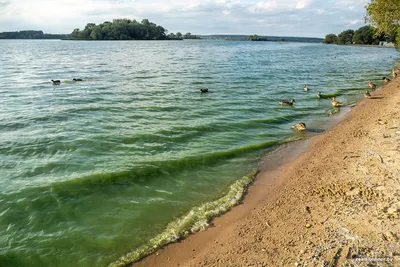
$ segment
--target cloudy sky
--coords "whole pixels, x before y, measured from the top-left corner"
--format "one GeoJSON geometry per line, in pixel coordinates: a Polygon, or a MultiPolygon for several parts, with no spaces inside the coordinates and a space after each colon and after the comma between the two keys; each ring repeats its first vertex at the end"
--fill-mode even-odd
{"type": "Polygon", "coordinates": [[[146,18],[155,23],[164,27],[170,32],[177,32],[197,34],[254,34],[262,35],[323,37],[328,33],[337,33],[350,28],[355,29],[364,25],[365,6],[370,0],[231,0],[0,0],[0,31],[13,31],[30,29],[41,30],[47,33],[71,33],[74,28],[83,28],[88,22],[99,23],[116,18],[127,18],[140,20],[146,18]]]}

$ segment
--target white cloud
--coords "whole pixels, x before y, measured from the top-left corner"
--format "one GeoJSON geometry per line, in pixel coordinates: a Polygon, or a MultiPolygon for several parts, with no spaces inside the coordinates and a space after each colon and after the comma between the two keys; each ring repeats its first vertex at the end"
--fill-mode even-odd
{"type": "Polygon", "coordinates": [[[296,9],[303,9],[309,6],[311,1],[309,0],[297,0],[296,3],[296,9]]]}
{"type": "Polygon", "coordinates": [[[357,25],[361,25],[363,21],[361,20],[348,20],[350,21],[346,21],[344,25],[344,26],[349,27],[355,26],[357,25]]]}
{"type": "Polygon", "coordinates": [[[55,33],[70,33],[75,28],[82,28],[89,22],[99,23],[116,18],[127,18],[140,20],[146,18],[153,22],[163,26],[171,32],[191,32],[195,34],[244,34],[255,33],[268,35],[323,36],[329,32],[337,33],[345,29],[345,27],[361,26],[367,0],[210,0],[61,0],[0,0],[0,31],[31,29],[40,29],[46,32],[55,33]]]}

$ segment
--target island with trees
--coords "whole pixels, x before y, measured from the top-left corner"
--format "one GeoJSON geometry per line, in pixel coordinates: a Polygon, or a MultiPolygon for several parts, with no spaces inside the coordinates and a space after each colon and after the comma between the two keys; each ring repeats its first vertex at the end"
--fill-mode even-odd
{"type": "Polygon", "coordinates": [[[182,34],[181,32],[167,34],[168,31],[163,27],[151,22],[147,19],[144,19],[140,22],[128,19],[115,19],[111,22],[107,21],[97,25],[94,23],[88,23],[83,30],[74,29],[69,40],[172,40],[195,39],[200,39],[200,37],[196,35],[192,35],[191,33],[182,34]]]}
{"type": "MultiPolygon", "coordinates": [[[[275,37],[269,38],[266,36],[259,36],[256,34],[248,36],[247,40],[250,41],[264,41],[281,42],[286,42],[285,38],[281,37],[275,37]]],[[[310,41],[311,38],[303,37],[299,37],[299,40],[297,40],[298,42],[301,38],[301,41],[306,41],[304,42],[310,41]]],[[[317,40],[317,42],[321,42],[321,40],[317,40]]],[[[295,37],[288,37],[291,38],[297,38],[295,37]]],[[[314,39],[313,41],[315,41],[314,39]]]]}
{"type": "Polygon", "coordinates": [[[47,34],[40,30],[25,30],[23,31],[5,32],[1,32],[0,35],[0,39],[59,39],[71,37],[70,36],[69,34],[47,34]]]}
{"type": "Polygon", "coordinates": [[[251,34],[248,38],[249,41],[268,41],[268,38],[265,36],[259,36],[256,34],[252,35],[251,34]]]}

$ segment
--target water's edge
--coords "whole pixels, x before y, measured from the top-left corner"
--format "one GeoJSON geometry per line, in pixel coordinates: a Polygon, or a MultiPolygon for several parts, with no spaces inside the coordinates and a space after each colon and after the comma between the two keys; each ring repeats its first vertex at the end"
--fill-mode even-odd
{"type": "MultiPolygon", "coordinates": [[[[325,130],[321,133],[314,133],[302,138],[285,140],[275,145],[273,150],[268,152],[260,158],[258,168],[247,175],[242,177],[231,185],[227,194],[218,199],[193,208],[185,215],[172,222],[167,226],[166,230],[152,239],[146,244],[127,254],[107,266],[112,267],[123,267],[136,262],[154,253],[161,248],[197,232],[206,230],[209,226],[209,224],[214,218],[225,215],[230,209],[239,204],[242,200],[245,201],[245,195],[250,187],[257,178],[259,173],[267,171],[271,171],[291,162],[292,162],[308,149],[314,137],[321,135],[325,133],[346,119],[350,110],[359,103],[349,106],[343,107],[341,111],[332,115],[325,130]],[[285,152],[281,151],[274,155],[274,157],[282,158],[282,162],[279,163],[273,167],[269,166],[263,166],[262,162],[270,155],[284,147],[285,152]],[[286,158],[283,158],[284,154],[286,158]]],[[[380,86],[377,90],[383,89],[380,86]]]]}
{"type": "Polygon", "coordinates": [[[147,244],[140,247],[134,251],[127,254],[109,265],[109,267],[121,267],[139,260],[148,255],[154,252],[158,249],[168,244],[188,236],[189,234],[204,230],[209,226],[209,222],[215,217],[224,214],[241,201],[248,188],[256,177],[258,171],[252,171],[251,173],[238,180],[230,186],[227,194],[220,198],[214,201],[206,203],[198,207],[193,208],[185,215],[169,224],[164,232],[151,239],[147,244]]]}

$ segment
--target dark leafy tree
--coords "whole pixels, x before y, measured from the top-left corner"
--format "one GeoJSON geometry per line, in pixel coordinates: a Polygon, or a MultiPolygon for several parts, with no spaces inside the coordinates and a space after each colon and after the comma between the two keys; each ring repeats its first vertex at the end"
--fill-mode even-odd
{"type": "Polygon", "coordinates": [[[366,21],[370,22],[375,28],[376,26],[375,36],[386,35],[389,41],[395,41],[396,47],[400,49],[400,5],[399,0],[372,0],[366,7],[367,12],[366,21]]]}
{"type": "Polygon", "coordinates": [[[373,35],[374,35],[374,31],[372,27],[368,25],[360,28],[354,32],[353,39],[353,43],[358,44],[365,44],[369,45],[373,44],[374,40],[373,35]]]}
{"type": "Polygon", "coordinates": [[[326,36],[323,42],[323,43],[328,44],[337,44],[338,42],[338,36],[335,34],[330,34],[326,35],[326,36]]]}
{"type": "Polygon", "coordinates": [[[338,35],[338,44],[342,44],[343,45],[348,44],[352,44],[354,32],[355,31],[350,29],[345,31],[344,31],[338,35]]]}

